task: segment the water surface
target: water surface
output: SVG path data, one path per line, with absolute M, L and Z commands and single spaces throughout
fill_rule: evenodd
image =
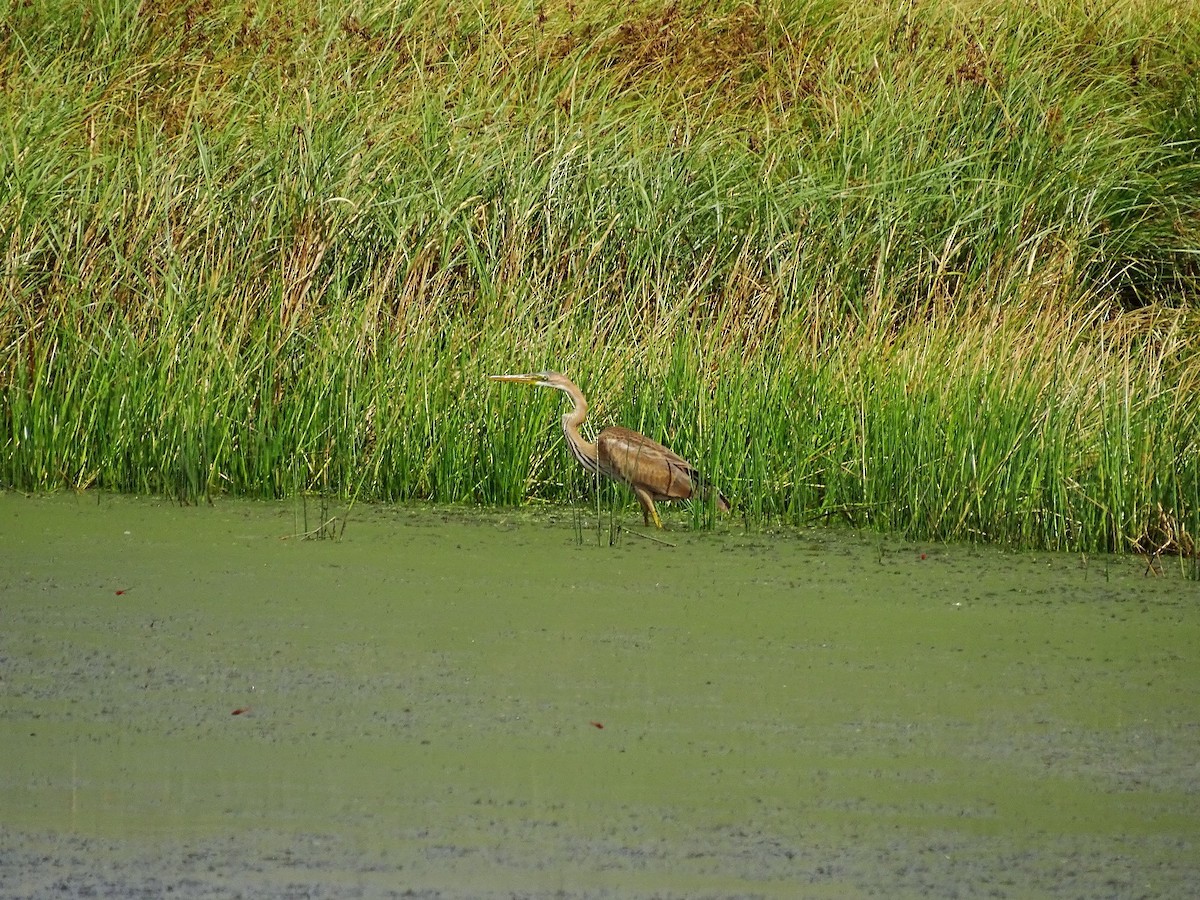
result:
M 316 508 L 225 500 L 203 507 L 95 495 L 32 498 L 0 494 L 0 896 L 513 897 L 1191 896 L 1200 874 L 1200 588 L 1169 563 L 1154 577 L 1139 558 L 1092 558 L 930 545 L 826 529 L 747 534 L 734 519 L 715 532 L 689 532 L 680 513 L 648 541 L 634 511 L 619 536 L 570 511 L 538 514 L 355 506 L 338 541 L 297 538 L 318 517 Z

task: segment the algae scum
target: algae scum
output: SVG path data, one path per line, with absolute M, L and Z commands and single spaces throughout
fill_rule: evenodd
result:
M 821 530 L 746 535 L 734 520 L 715 533 L 686 532 L 677 513 L 667 547 L 623 532 L 614 545 L 574 517 L 356 507 L 339 541 L 303 541 L 297 505 L 223 501 L 199 509 L 125 498 L 0 496 L 0 757 L 0 896 L 500 897 L 1187 896 L 1200 878 L 1200 588 L 1170 565 L 1155 578 L 1136 557 L 1098 559 L 933 545 Z

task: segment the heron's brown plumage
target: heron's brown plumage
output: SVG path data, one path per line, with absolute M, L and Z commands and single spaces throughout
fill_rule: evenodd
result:
M 664 446 L 633 430 L 618 426 L 605 429 L 597 436 L 597 446 L 601 470 L 610 477 L 646 491 L 656 500 L 689 499 L 694 491 L 693 478 L 699 476 L 693 466 Z
M 491 376 L 495 380 L 511 381 L 561 390 L 573 400 L 573 409 L 562 418 L 563 431 L 572 454 L 588 471 L 597 472 L 630 486 L 642 507 L 645 524 L 652 520 L 661 529 L 662 524 L 654 505 L 655 500 L 689 499 L 709 489 L 694 466 L 661 444 L 631 429 L 615 426 L 601 430 L 594 444 L 585 440 L 578 430 L 587 413 L 587 402 L 579 388 L 565 376 L 551 370 L 532 374 Z M 724 511 L 729 511 L 728 502 L 716 491 L 717 506 Z

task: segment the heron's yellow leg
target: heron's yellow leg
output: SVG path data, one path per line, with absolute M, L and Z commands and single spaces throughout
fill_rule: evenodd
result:
M 644 524 L 649 525 L 652 517 L 655 526 L 660 529 L 663 528 L 652 497 L 645 489 L 634 484 L 632 487 L 643 511 Z

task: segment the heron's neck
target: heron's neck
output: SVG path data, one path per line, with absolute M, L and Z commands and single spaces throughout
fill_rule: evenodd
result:
M 591 468 L 597 457 L 596 445 L 585 440 L 580 433 L 579 428 L 585 420 L 587 409 L 587 402 L 582 396 L 572 397 L 574 404 L 572 410 L 562 417 L 562 425 L 565 436 L 576 458 L 586 467 Z

